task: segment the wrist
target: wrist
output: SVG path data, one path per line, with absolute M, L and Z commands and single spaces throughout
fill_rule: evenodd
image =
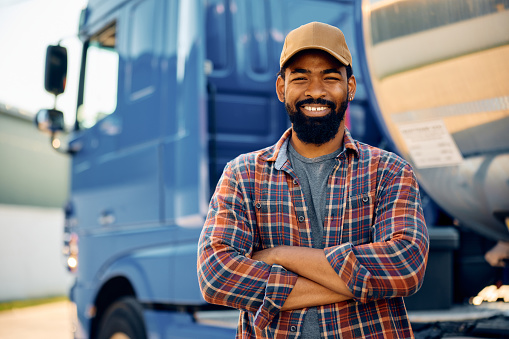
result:
M 273 247 L 270 253 L 270 258 L 273 263 L 279 265 L 284 266 L 282 262 L 280 253 L 281 251 L 281 247 L 283 246 L 279 246 L 277 247 Z
M 274 250 L 272 254 L 272 258 L 274 262 L 275 263 L 284 267 L 289 270 L 290 261 L 291 263 L 292 258 L 296 259 L 292 257 L 292 250 L 296 247 L 283 245 L 283 246 L 274 247 Z

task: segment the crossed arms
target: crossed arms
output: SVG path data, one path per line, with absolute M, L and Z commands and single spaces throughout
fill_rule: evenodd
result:
M 277 264 L 299 275 L 295 285 L 285 301 L 281 309 L 282 311 L 314 306 L 319 306 L 351 299 L 353 295 L 345 284 L 332 268 L 326 258 L 323 250 L 311 248 L 291 246 L 280 246 L 262 250 L 254 253 L 251 259 L 262 261 L 269 265 Z
M 381 190 L 375 214 L 374 225 L 366 225 L 375 229 L 372 243 L 357 245 L 343 243 L 322 250 L 295 246 L 281 246 L 277 243 L 272 247 L 257 251 L 260 246 L 260 230 L 256 228 L 256 216 L 250 203 L 246 203 L 247 191 L 252 189 L 244 181 L 235 165 L 229 164 L 212 199 L 207 219 L 200 238 L 198 258 L 198 276 L 203 296 L 210 303 L 221 304 L 248 312 L 255 316 L 255 326 L 262 328 L 268 324 L 276 314 L 282 311 L 329 304 L 352 299 L 358 302 L 411 295 L 420 288 L 426 264 L 428 245 L 428 238 L 421 209 L 417 184 L 411 170 L 406 166 L 396 174 L 387 178 Z

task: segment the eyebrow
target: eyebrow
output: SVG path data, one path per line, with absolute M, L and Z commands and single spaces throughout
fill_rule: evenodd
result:
M 327 74 L 336 73 L 340 75 L 342 75 L 342 74 L 339 69 L 327 69 L 321 72 L 324 74 Z
M 297 69 L 292 70 L 290 74 L 310 74 L 311 72 L 310 70 L 297 68 Z M 342 75 L 339 69 L 326 69 L 320 72 L 323 74 L 327 74 L 336 73 L 340 75 Z

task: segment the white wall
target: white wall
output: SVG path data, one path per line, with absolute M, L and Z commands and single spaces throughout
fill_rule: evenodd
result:
M 68 295 L 68 291 L 74 280 L 73 276 L 66 270 L 62 250 L 64 216 L 62 208 L 50 208 L 0 204 L 0 301 L 46 297 L 60 295 Z
M 37 130 L 32 120 L 13 109 L 7 112 L 0 102 L 0 204 L 29 206 L 58 207 L 64 206 L 68 197 L 70 156 L 62 154 L 52 149 L 50 142 L 50 136 Z M 64 149 L 66 144 L 64 140 Z

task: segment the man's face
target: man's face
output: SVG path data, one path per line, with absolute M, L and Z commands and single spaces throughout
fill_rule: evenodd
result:
M 352 96 L 355 91 L 355 77 L 347 79 L 346 68 L 337 60 L 324 51 L 311 50 L 297 54 L 286 67 L 284 79 L 279 77 L 276 84 L 278 97 L 285 105 L 295 133 L 302 142 L 318 145 L 323 144 L 333 139 L 337 133 L 345 114 L 348 104 L 349 89 Z

